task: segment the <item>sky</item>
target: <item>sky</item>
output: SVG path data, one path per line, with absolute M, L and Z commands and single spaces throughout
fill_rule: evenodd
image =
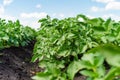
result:
M 27 25 L 29 26 L 36 29 L 39 28 L 40 24 L 38 22 L 39 19 L 46 17 L 47 14 L 53 18 L 60 18 L 60 19 L 68 17 L 73 17 L 79 14 L 83 14 L 91 18 L 97 17 L 101 17 L 105 19 L 109 18 L 110 17 L 114 20 L 119 21 L 120 19 L 120 0 L 0 0 L 0 18 L 8 20 L 12 20 L 14 21 L 18 19 L 20 20 L 21 24 L 25 25 L 26 27 Z

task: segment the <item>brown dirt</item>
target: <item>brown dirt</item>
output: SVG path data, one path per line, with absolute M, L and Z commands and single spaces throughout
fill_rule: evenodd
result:
M 86 77 L 84 76 L 77 76 L 73 79 L 76 80 L 86 80 Z
M 32 55 L 34 43 L 32 43 L 28 46 L 26 47 L 22 47 L 16 48 L 18 47 L 13 47 L 6 49 L 0 50 L 0 80 L 32 80 L 31 77 L 32 76 L 37 72 L 40 71 L 40 68 L 37 67 L 37 63 L 32 63 L 30 62 Z

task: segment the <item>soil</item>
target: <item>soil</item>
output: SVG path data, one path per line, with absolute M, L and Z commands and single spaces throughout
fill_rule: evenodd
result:
M 32 43 L 28 46 L 24 47 L 18 47 L 20 48 L 16 47 L 12 47 L 7 49 L 0 50 L 0 80 L 32 80 L 31 77 L 37 72 L 41 70 L 41 69 L 37 67 L 37 63 L 32 63 L 31 61 L 33 49 L 34 43 Z
M 33 42 L 28 45 L 30 46 L 22 47 L 13 47 L 5 49 L 0 50 L 0 80 L 32 80 L 31 77 L 35 75 L 36 72 L 42 71 L 42 69 L 38 67 L 37 61 L 36 63 L 32 63 L 31 61 L 33 50 L 34 42 Z M 74 80 L 85 80 L 85 77 L 83 76 L 76 76 Z
M 77 76 L 73 79 L 76 80 L 86 80 L 86 77 L 84 76 Z

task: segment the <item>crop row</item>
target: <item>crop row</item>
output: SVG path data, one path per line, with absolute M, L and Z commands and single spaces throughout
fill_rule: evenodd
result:
M 48 16 L 45 18 L 39 20 L 40 26 L 40 30 L 36 31 L 27 26 L 26 27 L 20 24 L 18 20 L 15 22 L 10 21 L 6 22 L 5 20 L 0 19 L 0 49 L 7 48 L 13 46 L 19 47 L 20 46 L 26 46 L 31 41 L 36 39 L 36 43 L 35 43 L 33 55 L 32 60 L 33 62 L 38 61 L 39 61 L 39 66 L 45 70 L 41 72 L 38 72 L 34 77 L 33 75 L 32 79 L 37 80 L 74 80 L 75 75 L 81 75 L 86 76 L 86 80 L 119 80 L 120 72 L 120 22 L 115 21 L 110 18 L 106 20 L 105 20 L 101 18 L 95 18 L 91 19 L 87 17 L 84 15 L 78 15 L 75 17 L 71 17 L 63 19 L 59 19 L 55 18 L 53 19 Z
M 40 30 L 37 33 L 37 41 L 34 48 L 34 55 L 32 61 L 40 60 L 38 61 L 40 62 L 39 66 L 45 69 L 43 72 L 39 72 L 36 76 L 33 77 L 34 80 L 73 80 L 76 75 L 77 74 L 86 76 L 86 80 L 119 80 L 120 72 L 120 46 L 119 48 L 120 42 L 120 22 L 116 22 L 110 18 L 106 20 L 105 20 L 101 18 L 96 18 L 90 19 L 87 17 L 83 15 L 78 15 L 75 17 L 71 17 L 63 19 L 60 20 L 55 18 L 51 19 L 48 15 L 47 17 L 40 20 L 39 21 L 41 24 Z
M 5 19 L 0 19 L 0 49 L 12 47 L 10 46 L 16 46 L 16 47 L 29 45 L 27 44 L 30 43 L 31 40 L 35 39 L 35 30 L 30 28 L 31 27 L 26 26 L 26 27 L 20 24 L 19 20 L 18 20 L 15 22 L 8 20 L 10 21 L 3 20 Z

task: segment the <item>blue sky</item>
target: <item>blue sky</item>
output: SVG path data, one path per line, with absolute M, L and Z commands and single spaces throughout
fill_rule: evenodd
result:
M 31 26 L 33 28 L 38 28 L 39 26 L 40 25 L 36 22 L 40 19 L 46 16 L 47 15 L 49 15 L 54 18 L 63 18 L 67 17 L 76 16 L 78 14 L 84 14 L 89 17 L 91 18 L 96 17 L 100 17 L 105 18 L 105 19 L 110 17 L 115 20 L 117 21 L 120 20 L 120 0 L 0 0 L 0 18 L 4 18 L 4 19 L 16 21 L 14 20 L 19 19 L 22 24 L 25 25 Z

